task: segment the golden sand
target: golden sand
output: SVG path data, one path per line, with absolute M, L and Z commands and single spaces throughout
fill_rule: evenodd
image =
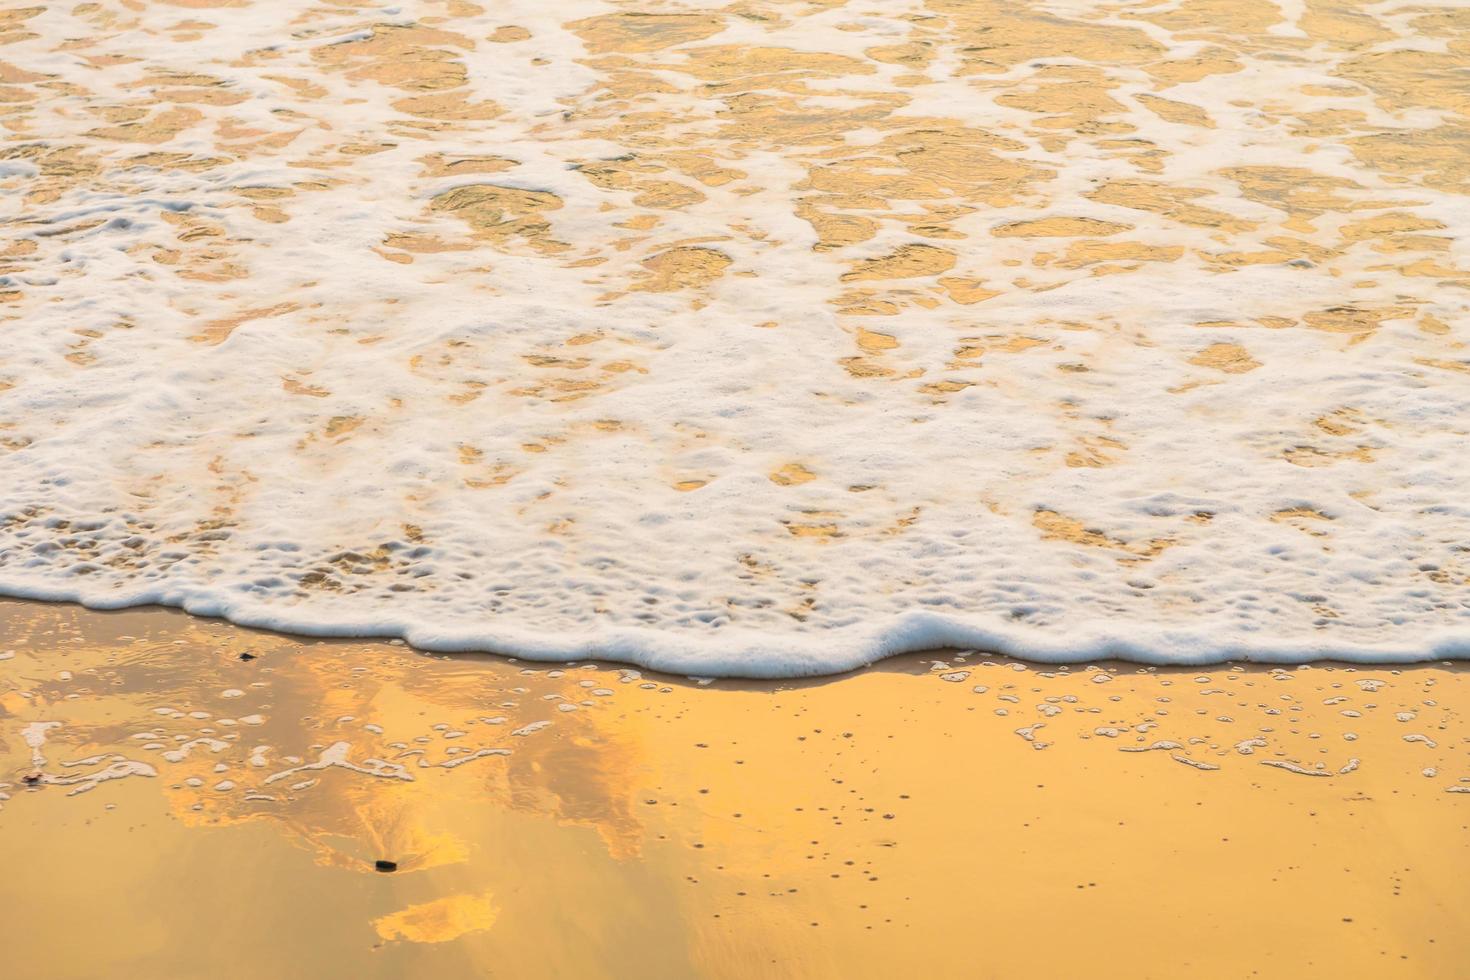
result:
M 0 934 L 8 977 L 772 976 L 1451 977 L 1470 961 L 1463 911 L 1470 892 L 1470 757 L 1466 757 L 1470 675 L 1459 666 L 1146 669 L 1120 663 L 1063 670 L 961 655 L 905 658 L 821 683 L 756 684 L 646 676 L 612 665 L 548 666 L 487 657 L 429 657 L 389 643 L 298 640 L 156 610 L 107 613 L 7 601 L 0 619 Z

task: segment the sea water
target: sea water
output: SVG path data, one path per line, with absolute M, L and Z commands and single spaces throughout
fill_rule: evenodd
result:
M 429 650 L 491 650 L 550 660 L 598 656 L 706 676 L 823 674 L 916 648 L 977 647 L 1042 660 L 1402 660 L 1470 656 L 1470 293 L 1470 13 L 1462 3 L 1229 0 L 1005 2 L 1001 0 L 291 3 L 284 0 L 103 1 L 13 9 L 0 16 L 0 208 L 0 593 L 109 608 L 156 602 L 295 633 L 398 636 Z

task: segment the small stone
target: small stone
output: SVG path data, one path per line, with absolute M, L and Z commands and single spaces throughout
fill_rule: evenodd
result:
M 398 866 L 396 862 L 390 860 L 380 859 L 375 861 L 375 869 L 379 872 L 387 873 L 396 871 Z
M 239 661 L 248 662 L 258 658 L 255 654 L 248 652 L 242 652 L 239 656 Z
M 36 785 L 40 783 L 41 779 L 41 775 L 38 773 L 24 775 L 22 778 L 23 783 L 27 785 Z

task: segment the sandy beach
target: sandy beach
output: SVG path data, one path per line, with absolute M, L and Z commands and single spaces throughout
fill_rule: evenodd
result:
M 1148 669 L 1118 663 L 1060 670 L 974 655 L 902 658 L 839 679 L 793 684 L 689 681 L 605 664 L 527 665 L 493 657 L 437 658 L 385 643 L 300 640 L 161 611 L 93 613 L 72 607 L 6 602 L 0 609 L 6 643 L 0 669 L 0 835 L 6 842 L 0 930 L 11 977 L 777 976 L 1024 975 L 1120 977 L 1453 977 L 1470 954 L 1462 922 L 1470 822 L 1470 674 L 1459 666 Z
M 1470 9 L 1460 0 L 92 0 L 0 9 L 0 974 L 5 980 L 257 978 L 1038 978 L 1466 978 L 1470 961 Z

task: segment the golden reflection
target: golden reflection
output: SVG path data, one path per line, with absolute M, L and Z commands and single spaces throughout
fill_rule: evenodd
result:
M 383 940 L 423 943 L 440 943 L 454 940 L 470 933 L 486 930 L 494 924 L 498 911 L 488 895 L 454 895 L 407 907 L 397 912 L 374 920 L 373 927 Z
M 528 666 L 495 658 L 425 657 L 389 643 L 303 641 L 152 610 L 112 614 L 11 602 L 0 608 L 0 825 L 6 840 L 6 927 L 30 939 L 10 952 L 20 975 L 78 974 L 145 960 L 152 975 L 186 975 L 215 964 L 235 976 L 282 975 L 275 945 L 251 937 L 287 923 L 314 936 L 284 975 L 499 970 L 560 970 L 568 974 L 889 975 L 901 965 L 951 974 L 974 965 L 964 944 L 932 940 L 976 916 L 987 925 L 986 959 L 1004 974 L 1030 966 L 1061 916 L 1078 942 L 1045 952 L 1048 969 L 1097 973 L 1096 949 L 1111 949 L 1122 974 L 1184 970 L 1204 948 L 1221 971 L 1352 970 L 1370 960 L 1378 976 L 1446 975 L 1470 950 L 1454 915 L 1470 855 L 1460 829 L 1470 794 L 1469 674 L 1452 666 L 1148 669 L 1116 664 L 1065 669 L 992 660 L 975 651 L 903 660 L 819 684 L 690 683 L 605 665 Z M 1039 528 L 1138 561 L 1169 542 L 1128 543 L 1055 513 L 1036 515 Z M 157 939 L 155 923 L 192 929 L 225 900 L 240 937 L 210 949 Z M 1295 507 L 1272 518 L 1313 538 L 1331 533 L 1332 515 Z M 77 900 L 86 908 L 91 944 L 61 943 Z M 1118 897 L 1151 895 L 1144 907 Z

